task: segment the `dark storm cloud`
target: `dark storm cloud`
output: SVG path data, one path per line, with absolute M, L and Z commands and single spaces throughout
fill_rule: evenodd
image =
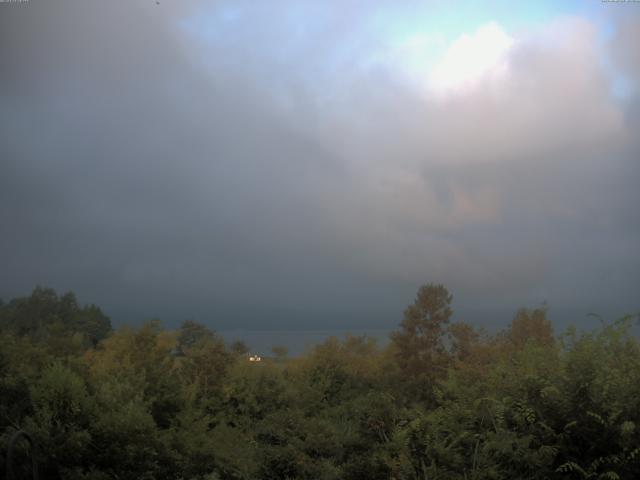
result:
M 85 3 L 37 5 L 9 12 L 5 58 L 11 58 L 5 78 L 8 128 L 4 130 L 3 216 L 12 227 L 2 245 L 11 275 L 4 277 L 6 291 L 26 290 L 35 282 L 73 289 L 101 303 L 166 315 L 202 314 L 219 303 L 235 305 L 240 309 L 276 305 L 321 305 L 321 295 L 343 296 L 338 272 L 324 261 L 332 236 L 321 227 L 314 198 L 331 179 L 324 169 L 335 170 L 335 158 L 277 117 L 260 86 L 237 71 L 210 72 L 191 60 L 174 23 L 184 11 L 158 22 L 153 7 L 146 13 L 140 4 L 131 8 L 123 3 L 114 7 Z
M 82 300 L 96 302 L 121 319 L 136 319 L 156 315 L 168 320 L 193 316 L 222 328 L 231 324 L 262 328 L 298 322 L 303 327 L 342 321 L 393 325 L 420 282 L 444 281 L 464 304 L 512 306 L 549 300 L 552 305 L 634 309 L 639 227 L 635 212 L 638 147 L 632 97 L 615 101 L 610 94 L 610 80 L 599 59 L 594 27 L 587 21 L 569 19 L 520 39 L 508 55 L 509 75 L 442 100 L 406 85 L 391 64 L 371 65 L 370 52 L 385 47 L 367 26 L 372 13 L 359 1 L 346 4 L 278 3 L 268 8 L 246 3 L 168 2 L 34 2 L 2 8 L 0 19 L 0 100 L 2 104 L 0 204 L 2 219 L 0 293 L 5 297 L 22 294 L 38 283 L 76 291 Z M 632 82 L 638 79 L 631 47 L 619 47 L 616 56 Z

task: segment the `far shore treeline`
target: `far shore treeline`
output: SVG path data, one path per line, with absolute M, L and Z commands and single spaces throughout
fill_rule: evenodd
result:
M 419 287 L 414 303 L 407 307 L 402 321 L 383 348 L 366 336 L 330 337 L 301 356 L 291 356 L 285 347 L 275 345 L 271 356 L 250 362 L 248 347 L 240 341 L 227 344 L 217 333 L 194 321 L 185 321 L 178 330 L 165 330 L 157 320 L 113 330 L 109 317 L 96 306 L 81 306 L 73 293 L 58 294 L 52 289 L 37 287 L 29 296 L 0 303 L 0 472 L 5 475 L 9 439 L 21 429 L 35 440 L 33 452 L 25 441 L 16 443 L 13 458 L 17 478 L 30 478 L 30 454 L 35 454 L 42 479 L 89 480 L 209 480 L 220 479 L 397 480 L 582 479 L 635 480 L 640 478 L 640 343 L 632 330 L 637 318 L 631 315 L 584 333 L 572 328 L 555 333 L 546 309 L 518 310 L 505 330 L 491 335 L 463 322 L 452 322 L 452 296 L 443 285 L 430 284 Z

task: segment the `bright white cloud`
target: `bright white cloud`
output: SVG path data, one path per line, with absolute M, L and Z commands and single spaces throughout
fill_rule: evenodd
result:
M 503 75 L 507 68 L 507 54 L 514 43 L 513 38 L 508 35 L 499 24 L 492 22 L 480 27 L 472 34 L 463 34 L 451 44 L 428 75 L 428 82 L 431 89 L 440 94 L 467 88 L 476 84 L 484 78 Z

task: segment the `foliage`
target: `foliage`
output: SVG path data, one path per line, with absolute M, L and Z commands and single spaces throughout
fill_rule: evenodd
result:
M 111 330 L 110 320 L 96 305 L 88 305 L 81 308 L 78 304 L 75 295 L 69 291 L 59 297 L 54 290 L 48 288 L 36 287 L 29 297 L 12 299 L 8 304 L 0 305 L 0 330 L 9 331 L 19 336 L 26 336 L 47 344 L 49 348 L 57 346 L 57 354 L 66 353 L 69 349 L 75 353 L 78 347 L 94 346 L 108 335 Z M 64 340 L 68 337 L 72 339 L 71 344 Z
M 446 327 L 452 314 L 451 306 L 452 296 L 443 285 L 429 284 L 423 286 L 419 289 L 414 303 L 405 310 L 400 330 L 392 333 L 391 337 L 396 349 L 397 362 L 403 376 L 407 381 L 407 386 L 410 394 L 427 401 L 432 400 L 434 382 L 445 374 L 448 362 L 445 344 Z
M 98 480 L 121 479 L 247 480 L 252 479 L 438 479 L 442 480 L 537 479 L 640 479 L 640 343 L 633 332 L 633 318 L 625 318 L 594 331 L 581 333 L 571 328 L 556 340 L 546 309 L 519 310 L 506 330 L 491 337 L 462 322 L 449 324 L 451 296 L 442 285 L 425 285 L 420 290 L 389 345 L 382 349 L 369 337 L 330 338 L 301 357 L 288 356 L 285 348 L 273 348 L 277 358 L 249 363 L 244 344 L 227 345 L 215 332 L 194 321 L 185 321 L 177 331 L 165 331 L 158 320 L 111 331 L 98 307 L 79 307 L 72 293 L 59 297 L 52 290 L 37 288 L 31 296 L 0 305 L 0 451 L 4 452 L 12 432 L 26 429 L 37 442 L 42 478 Z M 5 453 L 1 453 L 0 468 L 4 471 Z M 179 345 L 182 355 L 172 354 Z

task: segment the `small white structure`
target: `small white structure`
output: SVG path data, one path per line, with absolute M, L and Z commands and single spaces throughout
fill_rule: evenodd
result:
M 252 362 L 261 362 L 262 360 L 260 356 L 258 355 L 250 355 L 249 357 L 249 361 Z

